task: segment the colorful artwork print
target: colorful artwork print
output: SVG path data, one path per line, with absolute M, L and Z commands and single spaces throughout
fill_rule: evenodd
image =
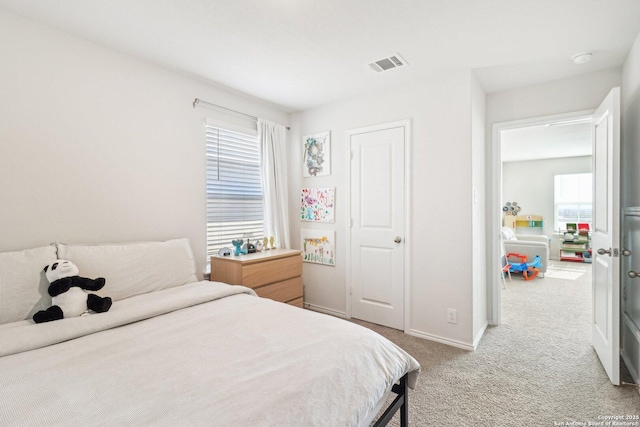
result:
M 313 135 L 304 136 L 304 154 L 303 177 L 309 177 L 330 175 L 330 165 L 331 161 L 330 146 L 330 132 L 327 131 Z
M 314 263 L 332 266 L 335 266 L 335 255 L 334 251 L 335 245 L 335 231 L 301 229 L 301 243 L 303 259 L 304 262 Z
M 328 222 L 333 223 L 335 216 L 335 188 L 303 188 L 301 194 L 301 221 L 322 222 Z

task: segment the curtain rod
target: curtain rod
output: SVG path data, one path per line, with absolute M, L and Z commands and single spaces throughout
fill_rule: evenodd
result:
M 193 108 L 200 104 L 211 107 L 221 109 L 237 114 L 241 115 L 253 120 L 257 121 L 259 119 L 256 117 L 248 114 L 235 110 L 222 106 L 205 101 L 202 100 L 196 97 L 193 103 Z M 290 127 L 287 126 L 286 129 L 290 131 Z

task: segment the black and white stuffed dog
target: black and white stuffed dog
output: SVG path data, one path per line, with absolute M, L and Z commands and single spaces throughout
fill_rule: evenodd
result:
M 105 284 L 105 278 L 91 279 L 80 277 L 78 267 L 70 261 L 64 260 L 58 260 L 43 268 L 50 285 L 47 290 L 52 299 L 52 306 L 45 310 L 41 310 L 34 315 L 33 319 L 36 323 L 40 323 L 57 320 L 67 317 L 73 317 L 78 316 L 90 310 L 100 313 L 108 311 L 112 304 L 111 298 L 97 296 L 86 291 L 99 291 Z

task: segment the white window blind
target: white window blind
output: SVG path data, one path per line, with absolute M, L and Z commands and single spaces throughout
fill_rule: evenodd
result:
M 588 223 L 591 229 L 592 217 L 592 173 L 581 173 L 579 174 L 563 174 L 554 176 L 554 195 L 555 209 L 554 228 L 561 231 L 566 230 L 566 223 Z
M 257 137 L 206 125 L 206 161 L 207 221 L 207 248 L 208 256 L 216 254 L 221 247 L 233 248 L 231 241 L 235 239 L 249 239 L 253 241 L 264 236 L 264 222 L 263 193 L 261 180 L 259 143 Z

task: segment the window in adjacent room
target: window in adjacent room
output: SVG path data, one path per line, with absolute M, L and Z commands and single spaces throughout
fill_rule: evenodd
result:
M 566 223 L 588 223 L 591 230 L 592 228 L 592 173 L 580 173 L 578 174 L 567 174 L 555 175 L 554 180 L 554 206 L 555 210 L 554 219 L 554 226 L 555 230 L 566 230 Z
M 264 222 L 263 199 L 260 164 L 260 151 L 258 137 L 207 125 L 206 130 L 206 181 L 207 203 L 207 256 L 215 255 L 221 247 L 233 248 L 231 241 L 235 239 L 249 239 L 253 241 L 264 236 L 263 226 Z

